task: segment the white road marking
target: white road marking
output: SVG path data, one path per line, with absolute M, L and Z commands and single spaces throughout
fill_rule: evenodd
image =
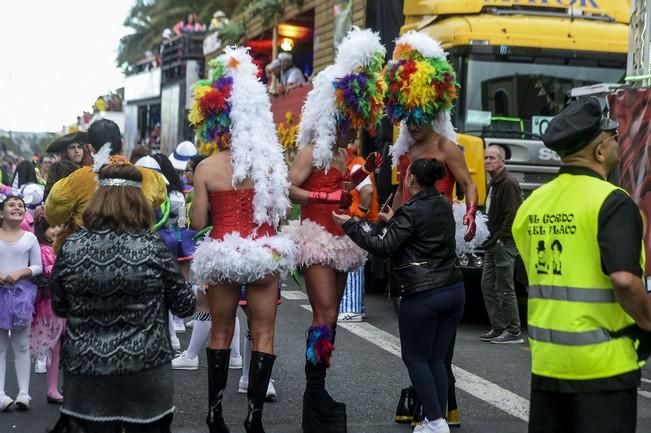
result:
M 307 296 L 304 292 L 300 291 L 294 291 L 285 290 L 281 291 L 281 296 L 286 299 L 289 300 L 308 300 Z
M 642 378 L 641 379 L 642 382 L 651 383 L 651 380 L 650 379 Z
M 457 387 L 467 393 L 488 403 L 512 416 L 528 422 L 529 412 L 529 404 L 528 400 L 485 379 L 453 364 L 453 369 Z M 399 338 L 366 322 L 354 323 L 338 322 L 337 326 L 345 329 L 361 338 L 366 340 L 393 355 L 401 357 L 400 343 Z M 311 307 L 307 305 L 300 306 L 311 312 Z
M 651 392 L 644 391 L 640 390 L 638 390 L 638 394 L 643 397 L 651 399 Z

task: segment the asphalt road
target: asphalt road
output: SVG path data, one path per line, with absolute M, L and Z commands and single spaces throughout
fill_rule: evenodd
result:
M 396 316 L 389 300 L 378 294 L 367 295 L 367 320 L 360 324 L 342 324 L 337 336 L 337 347 L 326 385 L 334 398 L 348 404 L 348 432 L 353 433 L 408 433 L 412 428 L 392 422 L 400 389 L 409 383 L 405 369 L 398 355 L 399 347 Z M 454 362 L 457 371 L 459 405 L 462 415 L 462 427 L 452 430 L 461 433 L 523 433 L 527 431 L 529 375 L 529 353 L 527 345 L 494 345 L 480 342 L 477 337 L 486 330 L 486 323 L 481 320 L 465 318 L 459 329 Z M 297 287 L 291 285 L 283 294 L 283 302 L 279 309 L 276 331 L 277 359 L 273 373 L 279 401 L 266 404 L 264 411 L 265 430 L 269 433 L 300 433 L 301 401 L 304 384 L 304 336 L 311 317 L 307 300 Z M 203 353 L 198 371 L 174 371 L 176 412 L 172 430 L 177 433 L 208 432 L 204 422 L 207 406 L 207 371 Z M 0 414 L 0 433 L 42 433 L 54 424 L 58 416 L 58 406 L 46 403 L 45 374 L 32 374 L 32 409 L 24 413 L 13 410 Z M 241 370 L 230 370 L 224 405 L 226 420 L 233 433 L 244 432 L 242 423 L 246 414 L 246 396 L 236 392 Z M 651 370 L 644 368 L 644 380 L 639 394 L 638 432 L 651 432 Z M 12 356 L 9 352 L 6 392 L 13 397 L 17 392 Z M 189 331 L 179 335 L 183 348 L 188 344 Z M 470 303 L 482 302 L 477 298 L 469 298 Z

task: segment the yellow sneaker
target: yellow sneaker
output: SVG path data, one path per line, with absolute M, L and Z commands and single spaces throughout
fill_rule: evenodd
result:
M 454 410 L 449 410 L 447 413 L 447 422 L 449 427 L 460 427 L 461 423 L 461 417 L 459 409 L 452 409 Z

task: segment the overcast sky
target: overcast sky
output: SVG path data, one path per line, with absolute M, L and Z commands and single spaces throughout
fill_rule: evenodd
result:
M 127 31 L 122 25 L 133 0 L 0 0 L 0 129 L 19 131 L 60 131 L 62 126 L 76 123 L 76 117 L 85 110 L 89 111 L 96 97 L 122 86 L 123 77 L 115 62 L 119 40 Z

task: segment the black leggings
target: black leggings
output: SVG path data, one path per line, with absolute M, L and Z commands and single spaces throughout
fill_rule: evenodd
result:
M 444 360 L 463 312 L 465 297 L 463 281 L 447 287 L 426 291 L 402 298 L 400 307 L 399 324 L 403 361 L 407 368 L 412 383 L 423 406 L 424 414 L 430 421 L 444 417 L 448 391 L 448 375 Z

